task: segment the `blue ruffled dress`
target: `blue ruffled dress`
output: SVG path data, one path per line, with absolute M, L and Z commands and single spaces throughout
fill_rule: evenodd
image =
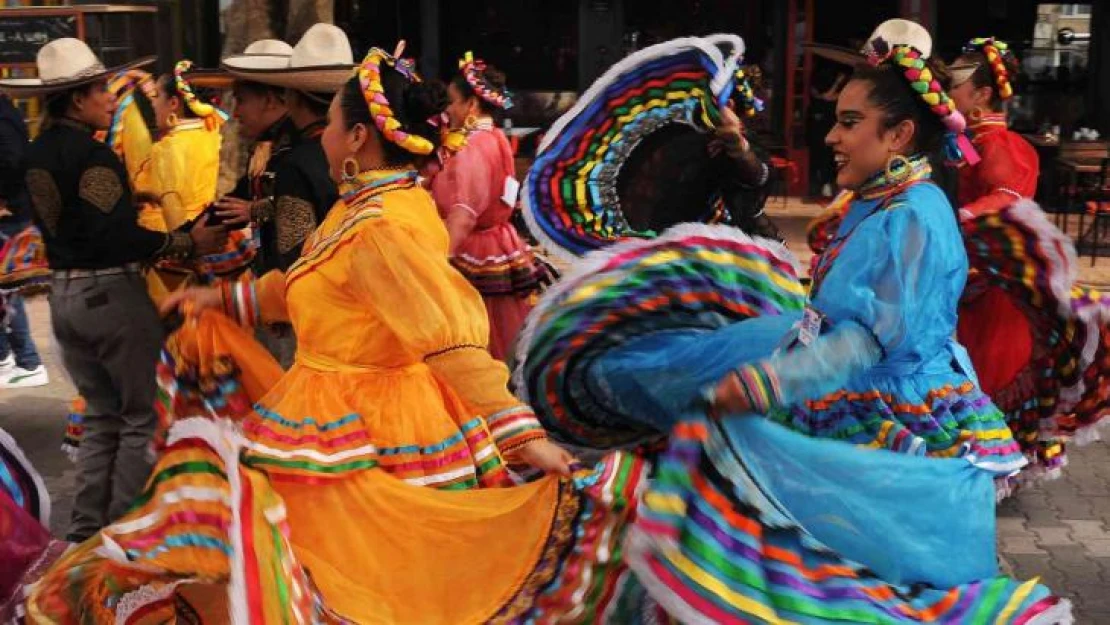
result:
M 997 575 L 994 536 L 995 480 L 1013 474 L 1026 462 L 998 410 L 979 390 L 964 350 L 952 340 L 968 263 L 954 212 L 922 159 L 912 159 L 910 175 L 898 181 L 875 180 L 862 187 L 817 269 L 809 297 L 795 275 L 792 257 L 782 247 L 726 227 L 688 224 L 672 228 L 657 239 L 626 242 L 588 256 L 546 294 L 532 314 L 520 341 L 514 381 L 554 436 L 572 445 L 600 449 L 663 441 L 666 446 L 626 548 L 630 565 L 653 598 L 679 619 L 811 622 L 1056 622 L 1069 608 L 1035 583 L 1020 584 Z M 706 421 L 703 393 L 736 368 L 757 414 Z

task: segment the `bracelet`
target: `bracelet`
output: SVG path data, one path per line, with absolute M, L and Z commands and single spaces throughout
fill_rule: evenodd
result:
M 162 258 L 176 260 L 187 260 L 192 254 L 194 245 L 191 237 L 188 233 L 179 231 L 173 231 L 166 234 L 166 238 L 163 244 L 155 254 L 155 258 Z
M 276 205 L 273 197 L 262 198 L 251 203 L 250 212 L 252 220 L 258 223 L 264 223 L 271 220 L 276 212 Z

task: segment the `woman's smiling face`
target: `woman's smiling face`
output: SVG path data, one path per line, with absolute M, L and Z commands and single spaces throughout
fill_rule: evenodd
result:
M 914 124 L 908 120 L 888 129 L 884 122 L 884 112 L 870 101 L 872 83 L 866 80 L 852 79 L 839 94 L 836 110 L 836 124 L 826 137 L 826 144 L 833 150 L 837 173 L 836 181 L 839 187 L 847 189 L 857 189 L 870 178 L 885 169 L 890 158 L 896 154 L 902 154 L 909 142 L 904 135 L 907 131 L 912 137 Z M 904 128 L 902 124 L 909 124 L 909 128 Z

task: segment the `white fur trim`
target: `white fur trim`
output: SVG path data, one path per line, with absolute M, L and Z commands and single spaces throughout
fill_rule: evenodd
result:
M 1069 599 L 1061 599 L 1058 603 L 1047 610 L 1029 620 L 1026 625 L 1072 625 L 1075 623 L 1072 604 Z

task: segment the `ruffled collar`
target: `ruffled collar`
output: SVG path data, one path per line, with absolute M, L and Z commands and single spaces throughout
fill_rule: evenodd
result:
M 341 183 L 339 188 L 342 199 L 347 206 L 357 205 L 370 199 L 391 191 L 414 187 L 417 183 L 418 171 L 410 166 L 398 169 L 369 170 L 360 173 L 352 180 Z
M 969 124 L 968 129 L 974 140 L 986 134 L 1007 128 L 1007 121 L 1005 112 L 991 112 L 969 115 Z
M 926 156 L 919 154 L 907 158 L 904 166 L 893 172 L 881 171 L 863 184 L 855 195 L 863 200 L 871 200 L 889 197 L 903 191 L 908 187 L 931 177 L 932 168 Z

